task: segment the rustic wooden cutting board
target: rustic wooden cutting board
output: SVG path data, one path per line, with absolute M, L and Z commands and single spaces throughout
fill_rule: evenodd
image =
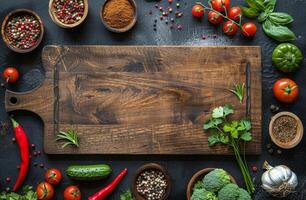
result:
M 44 149 L 46 153 L 53 154 L 199 154 L 231 154 L 230 150 L 224 146 L 208 147 L 207 140 L 207 134 L 202 131 L 203 122 L 208 118 L 212 108 L 229 103 L 235 106 L 235 118 L 249 116 L 253 126 L 253 140 L 247 147 L 247 152 L 251 154 L 259 154 L 261 150 L 261 51 L 260 47 L 201 47 L 179 46 L 48 46 L 43 49 L 42 58 L 46 78 L 40 86 L 32 91 L 21 93 L 6 91 L 6 110 L 11 111 L 20 109 L 32 111 L 41 117 L 44 124 Z M 67 147 L 62 149 L 62 142 L 56 142 L 55 137 L 59 130 L 64 131 L 71 128 L 78 132 L 80 139 L 80 148 Z M 227 90 L 237 83 L 247 82 L 247 97 L 244 104 L 240 104 L 234 95 Z

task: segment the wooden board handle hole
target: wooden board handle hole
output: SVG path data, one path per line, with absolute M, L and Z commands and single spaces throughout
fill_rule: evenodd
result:
M 19 100 L 15 97 L 10 97 L 9 99 L 9 103 L 12 105 L 16 105 L 18 101 Z

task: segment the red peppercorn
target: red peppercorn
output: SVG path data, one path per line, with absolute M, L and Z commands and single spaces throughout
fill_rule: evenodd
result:
M 6 177 L 5 181 L 8 182 L 12 181 L 11 180 L 11 178 L 10 177 Z
M 39 168 L 44 168 L 44 164 L 41 163 L 39 166 L 41 167 Z
M 35 144 L 31 144 L 31 146 L 34 150 L 36 147 L 36 145 Z
M 253 172 L 257 172 L 257 167 L 256 166 L 252 166 L 252 170 Z
M 14 144 L 16 142 L 16 138 L 13 137 L 11 140 Z
M 8 186 L 5 190 L 6 192 L 10 192 L 10 188 Z

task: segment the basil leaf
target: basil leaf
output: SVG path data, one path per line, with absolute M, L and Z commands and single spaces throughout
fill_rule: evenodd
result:
M 265 10 L 266 11 L 271 13 L 272 11 L 273 13 L 276 4 L 276 0 L 265 0 L 263 4 L 264 4 Z
M 293 17 L 290 15 L 286 13 L 280 12 L 274 12 L 269 15 L 269 17 L 270 21 L 274 23 L 274 24 L 281 25 L 286 25 L 292 22 L 293 22 Z
M 241 139 L 247 142 L 252 140 L 252 136 L 250 132 L 246 132 L 242 134 L 240 138 Z
M 295 34 L 291 31 L 288 27 L 280 25 L 277 25 L 273 23 L 269 20 L 266 20 L 263 24 L 263 29 L 266 35 L 280 42 L 284 42 L 291 41 L 295 40 L 296 38 Z
M 257 10 L 262 12 L 265 11 L 265 7 L 263 1 L 261 0 L 245 0 L 246 2 L 249 6 L 250 7 Z
M 265 21 L 269 16 L 270 13 L 264 12 L 263 12 L 259 15 L 258 20 L 260 23 L 261 23 Z
M 249 18 L 253 18 L 257 17 L 260 13 L 261 12 L 257 10 L 257 9 L 249 7 L 243 7 L 242 5 L 241 9 L 244 16 Z

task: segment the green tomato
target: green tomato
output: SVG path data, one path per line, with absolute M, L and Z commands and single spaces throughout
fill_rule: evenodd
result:
M 282 43 L 275 48 L 272 55 L 272 60 L 276 68 L 284 72 L 291 72 L 296 71 L 299 67 L 303 59 L 303 55 L 300 49 L 296 46 L 292 44 L 288 43 Z

